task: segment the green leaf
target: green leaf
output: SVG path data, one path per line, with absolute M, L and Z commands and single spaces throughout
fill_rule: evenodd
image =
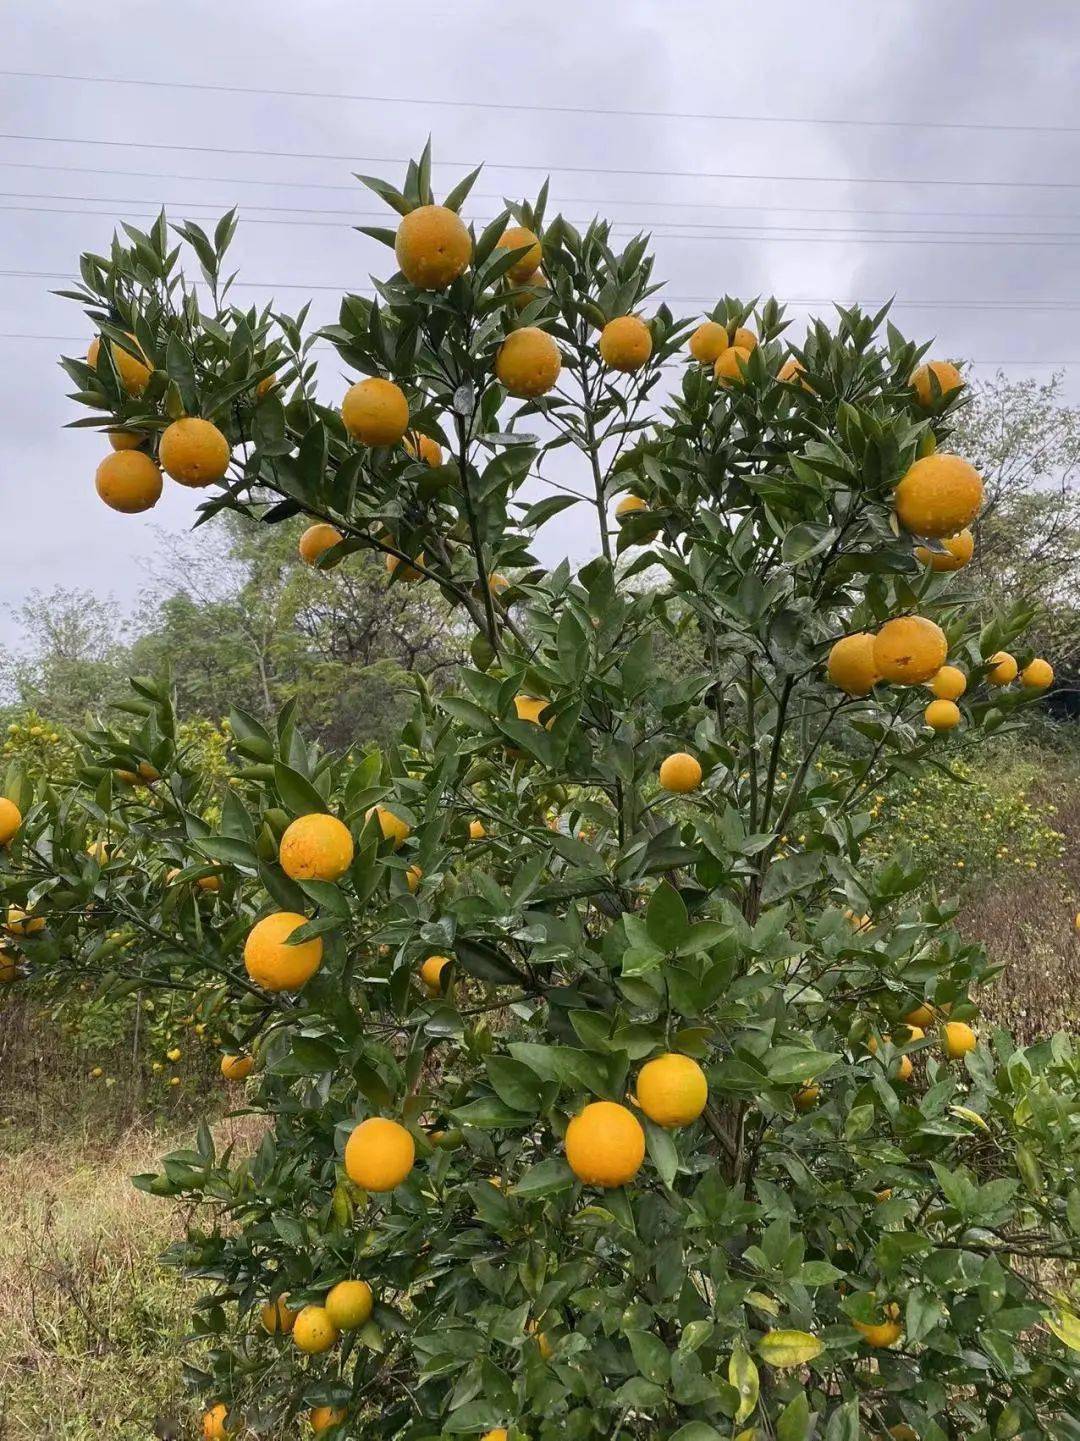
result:
M 646 1122 L 645 1128 L 648 1153 L 665 1185 L 669 1187 L 673 1184 L 678 1168 L 679 1160 L 678 1153 L 674 1140 L 668 1131 L 650 1122 Z
M 778 1418 L 776 1424 L 776 1441 L 807 1441 L 810 1429 L 810 1416 L 809 1403 L 805 1392 L 801 1391 L 788 1405 Z
M 515 1109 L 508 1107 L 495 1096 L 481 1098 L 455 1109 L 451 1113 L 460 1124 L 472 1126 L 482 1129 L 521 1128 L 532 1125 L 535 1119 L 534 1114 L 525 1114 Z
M 489 1056 L 484 1063 L 491 1084 L 496 1093 L 506 1106 L 522 1112 L 535 1112 L 539 1106 L 542 1083 L 534 1071 L 521 1062 L 504 1056 Z
M 840 1058 L 838 1053 L 818 1051 L 812 1048 L 793 1045 L 782 1045 L 770 1049 L 763 1058 L 770 1080 L 782 1086 L 803 1084 L 826 1072 Z
M 274 764 L 275 784 L 284 808 L 288 810 L 295 816 L 327 812 L 326 802 L 308 779 L 291 767 L 277 760 Z
M 741 1422 L 747 1419 L 757 1406 L 760 1382 L 757 1367 L 740 1342 L 735 1347 L 729 1360 L 728 1373 L 729 1384 L 739 1393 L 739 1404 L 735 1420 Z
M 550 1157 L 529 1168 L 512 1187 L 513 1193 L 531 1197 L 538 1197 L 554 1193 L 569 1187 L 574 1183 L 573 1173 L 565 1160 L 557 1157 Z
M 663 881 L 654 892 L 646 913 L 646 926 L 650 939 L 664 951 L 673 951 L 688 938 L 690 927 L 687 910 L 681 896 L 667 881 Z
M 627 1336 L 634 1359 L 640 1373 L 648 1380 L 657 1384 L 665 1384 L 670 1377 L 670 1357 L 666 1346 L 658 1337 L 649 1332 L 641 1330 L 628 1330 Z

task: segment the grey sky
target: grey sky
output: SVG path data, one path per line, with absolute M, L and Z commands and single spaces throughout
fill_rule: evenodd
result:
M 432 132 L 437 158 L 489 165 L 475 190 L 482 196 L 533 194 L 550 169 L 553 203 L 573 218 L 593 213 L 682 234 L 657 235 L 658 275 L 667 279 L 677 312 L 696 313 L 724 293 L 792 298 L 1011 303 L 1015 308 L 901 308 L 895 319 L 910 335 L 938 338 L 934 351 L 1046 377 L 1047 362 L 1070 361 L 1069 394 L 1080 371 L 1074 323 L 1080 250 L 1080 132 L 946 128 L 941 125 L 1080 126 L 1075 100 L 1080 13 L 1071 1 L 867 4 L 865 0 L 723 4 L 668 0 L 577 0 L 524 12 L 502 3 L 376 5 L 287 0 L 180 0 L 169 6 L 115 0 L 89 14 L 84 3 L 56 0 L 9 10 L 3 69 L 402 98 L 400 104 L 0 77 L 0 132 L 61 139 L 0 139 L 2 271 L 70 271 L 82 249 L 106 247 L 114 223 L 167 203 L 176 220 L 242 204 L 237 252 L 245 281 L 363 287 L 370 271 L 392 269 L 390 253 L 347 228 L 354 214 L 379 205 L 350 179 L 353 168 L 401 179 L 401 165 Z M 0 644 L 17 636 L 8 609 L 35 587 L 82 586 L 132 605 L 158 530 L 188 526 L 198 497 L 173 485 L 148 517 L 119 517 L 98 502 L 92 480 L 104 444 L 92 434 L 61 429 L 76 413 L 55 357 L 85 345 L 7 339 L 0 459 Z M 81 337 L 78 309 L 47 294 L 52 281 L 0 273 L 0 333 Z M 430 104 L 430 99 L 735 115 L 930 122 L 930 128 L 635 117 Z M 572 520 L 550 526 L 547 553 L 590 553 Z M 305 289 L 249 289 L 238 297 L 299 309 Z M 312 290 L 314 323 L 336 318 L 336 292 Z M 703 179 L 700 173 L 840 177 L 819 181 Z M 348 159 L 287 159 L 228 153 L 229 149 L 336 154 Z M 334 355 L 323 354 L 325 397 L 344 389 Z M 822 303 L 792 308 L 797 336 L 811 310 L 829 313 Z M 439 164 L 435 185 L 447 189 L 460 170 Z M 139 143 L 219 148 L 223 151 L 140 148 Z M 475 201 L 471 215 L 491 216 L 495 199 Z M 987 244 L 1020 231 L 1036 242 Z M 1054 229 L 1071 234 L 1070 244 L 1046 244 Z M 993 187 L 958 183 L 977 179 L 1023 183 Z M 828 228 L 862 233 L 819 240 Z M 926 243 L 952 229 L 952 243 Z

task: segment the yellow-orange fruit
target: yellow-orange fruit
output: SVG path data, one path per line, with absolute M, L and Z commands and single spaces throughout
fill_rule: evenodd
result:
M 427 957 L 420 969 L 420 976 L 423 983 L 431 994 L 439 994 L 442 989 L 442 974 L 445 968 L 451 963 L 449 957 L 438 955 Z
M 315 566 L 320 557 L 343 540 L 342 533 L 329 523 L 317 523 L 304 531 L 298 543 L 298 551 L 301 558 L 307 565 Z
M 7 797 L 0 795 L 0 846 L 6 846 L 12 839 L 22 824 L 22 815 L 17 805 Z
M 198 878 L 195 883 L 197 888 L 205 892 L 211 892 L 215 893 L 221 890 L 221 878 L 217 875 L 206 875 Z
M 350 1179 L 364 1190 L 380 1193 L 393 1190 L 408 1176 L 415 1162 L 415 1145 L 411 1133 L 399 1123 L 384 1117 L 371 1117 L 356 1126 L 349 1137 L 345 1153 L 345 1169 Z
M 992 666 L 986 677 L 987 683 L 994 686 L 1002 686 L 1010 684 L 1018 675 L 1018 664 L 1012 655 L 1003 651 L 999 651 L 989 658 Z
M 274 372 L 262 379 L 258 382 L 255 388 L 257 399 L 261 399 L 275 389 L 278 383 L 277 374 Z
M 397 850 L 411 833 L 411 826 L 383 806 L 374 806 L 367 811 L 365 819 L 369 818 L 375 812 L 383 838 L 392 841 L 393 849 Z
M 561 356 L 557 345 L 550 335 L 536 327 L 528 326 L 511 332 L 502 343 L 496 357 L 496 375 L 511 396 L 525 399 L 537 397 L 547 392 L 556 384 L 561 368 Z
M 339 1331 L 353 1330 L 365 1325 L 371 1316 L 373 1308 L 373 1296 L 370 1286 L 362 1280 L 342 1280 L 331 1289 L 325 1300 L 325 1308 L 332 1322 Z
M 497 249 L 512 251 L 528 247 L 523 255 L 519 256 L 505 273 L 509 281 L 516 286 L 523 285 L 531 281 L 542 260 L 542 244 L 533 231 L 523 226 L 512 226 L 507 228 L 497 242 Z
M 415 864 L 410 866 L 406 873 L 406 880 L 407 888 L 410 894 L 415 894 L 419 886 L 423 876 L 423 869 L 418 865 Z
M 899 1059 L 896 1078 L 899 1082 L 906 1083 L 910 1080 L 914 1070 L 913 1064 L 909 1056 L 903 1054 Z
M 725 387 L 744 379 L 742 367 L 746 365 L 750 358 L 750 349 L 744 346 L 731 346 L 721 352 L 714 365 L 714 377 Z
M 934 1023 L 934 1013 L 930 1006 L 924 1002 L 920 1004 L 905 1014 L 903 1020 L 911 1027 L 917 1028 L 924 1032 Z
M 11 936 L 27 936 L 38 933 L 44 929 L 46 923 L 44 918 L 31 916 L 26 910 L 17 906 L 8 907 L 4 928 Z
M 204 487 L 221 479 L 227 471 L 231 453 L 228 439 L 213 423 L 197 417 L 186 417 L 173 422 L 163 433 L 159 445 L 159 461 L 165 472 L 179 483 L 189 487 Z
M 541 714 L 552 704 L 549 700 L 519 694 L 513 698 L 517 719 L 539 725 Z M 548 722 L 549 729 L 552 722 Z
M 732 347 L 743 349 L 751 351 L 758 346 L 758 337 L 753 331 L 741 326 L 735 328 L 730 342 Z
M 480 1441 L 508 1441 L 508 1432 L 506 1428 L 495 1428 L 484 1434 Z
M 566 1131 L 565 1142 L 567 1160 L 576 1177 L 586 1184 L 606 1188 L 619 1187 L 631 1181 L 640 1169 L 645 1153 L 645 1135 L 640 1123 L 627 1107 L 608 1101 L 597 1101 L 589 1104 L 570 1121 Z
M 967 686 L 967 677 L 957 666 L 943 665 L 929 681 L 929 687 L 935 696 L 944 701 L 956 701 L 965 693 Z
M 977 470 L 961 457 L 947 453 L 934 453 L 915 461 L 894 489 L 893 499 L 897 515 L 904 528 L 915 534 L 935 538 L 954 537 L 972 522 L 978 514 L 983 501 L 983 484 Z
M 247 972 L 253 981 L 270 991 L 297 991 L 318 971 L 322 962 L 323 944 L 321 935 L 292 946 L 287 944 L 288 938 L 307 922 L 308 918 L 298 913 L 281 911 L 268 915 L 256 923 L 248 935 L 244 950 L 244 959 Z
M 1034 658 L 1021 672 L 1021 682 L 1025 688 L 1038 691 L 1046 690 L 1054 681 L 1054 668 L 1043 658 Z
M 466 270 L 472 257 L 472 240 L 467 228 L 457 213 L 444 206 L 426 204 L 406 214 L 399 223 L 395 241 L 395 253 L 399 267 L 407 279 L 419 289 L 435 290 L 447 287 Z
M 405 394 L 396 383 L 380 377 L 370 377 L 351 386 L 344 397 L 341 408 L 342 421 L 351 438 L 369 446 L 391 446 L 400 442 L 408 429 L 409 409 Z
M 225 1441 L 229 1434 L 228 1425 L 228 1410 L 224 1403 L 219 1403 L 204 1413 L 202 1425 L 204 1441 Z
M 868 633 L 861 632 L 842 637 L 830 649 L 827 664 L 827 673 L 831 682 L 846 693 L 853 696 L 864 696 L 871 690 L 879 678 L 877 667 L 874 656 L 874 637 Z
M 612 320 L 604 326 L 599 341 L 599 350 L 604 361 L 610 368 L 627 373 L 635 372 L 645 365 L 651 355 L 653 346 L 651 331 L 646 323 L 637 316 L 625 315 Z
M 689 341 L 690 354 L 699 364 L 713 366 L 719 356 L 730 344 L 726 328 L 715 321 L 710 320 L 702 323 L 692 334 Z
M 405 436 L 403 444 L 407 453 L 414 458 L 419 460 L 431 468 L 438 468 L 442 463 L 442 450 L 439 444 L 433 438 L 417 432 L 410 432 Z
M 424 551 L 414 557 L 412 563 L 404 561 L 397 555 L 388 554 L 385 559 L 385 567 L 388 575 L 395 578 L 400 582 L 410 583 L 423 579 L 423 572 L 415 567 L 419 566 L 426 567 L 426 557 Z
M 142 433 L 123 429 L 113 429 L 106 432 L 113 451 L 120 451 L 136 449 L 142 446 L 146 438 Z
M 805 376 L 805 367 L 797 357 L 792 356 L 787 359 L 777 373 L 777 379 L 782 382 L 789 383 L 798 383 L 805 389 L 811 389 L 803 377 Z
M 905 685 L 924 683 L 937 673 L 947 658 L 947 641 L 943 631 L 933 622 L 920 616 L 901 616 L 886 622 L 875 636 L 873 652 L 875 665 L 881 678 L 891 683 Z
M 321 813 L 311 813 L 299 817 L 290 823 L 281 837 L 279 848 L 279 861 L 286 874 L 293 880 L 309 880 L 336 881 L 347 871 L 354 857 L 354 844 L 350 829 L 334 816 Z
M 941 543 L 943 550 L 938 552 L 922 546 L 915 547 L 915 556 L 923 565 L 928 565 L 936 572 L 951 572 L 961 569 L 969 563 L 974 553 L 974 538 L 971 530 L 966 528 L 954 536 L 942 538 Z
M 136 396 L 142 395 L 149 381 L 151 373 L 150 367 L 145 363 L 145 354 L 133 335 L 129 332 L 126 337 L 144 359 L 138 359 L 114 341 L 110 341 L 110 350 L 114 365 L 124 388 L 129 394 Z M 93 337 L 87 353 L 87 363 L 92 369 L 96 369 L 100 352 L 100 337 Z
M 616 505 L 614 514 L 617 520 L 621 521 L 632 515 L 646 511 L 650 508 L 644 499 L 635 495 L 625 495 Z
M 0 984 L 7 985 L 16 980 L 19 976 L 18 961 L 14 953 L 0 946 Z
M 977 1037 L 975 1031 L 967 1023 L 959 1021 L 948 1021 L 943 1028 L 943 1042 L 946 1053 L 950 1059 L 958 1059 L 977 1048 Z
M 801 1086 L 795 1093 L 793 1100 L 796 1111 L 805 1112 L 811 1110 L 817 1103 L 820 1097 L 820 1086 L 814 1083 L 809 1083 Z
M 702 767 L 695 757 L 685 752 L 678 752 L 666 757 L 659 769 L 659 783 L 663 789 L 678 793 L 687 793 L 697 788 L 702 779 Z
M 853 1325 L 862 1335 L 869 1346 L 875 1349 L 881 1349 L 890 1347 L 898 1341 L 903 1333 L 901 1324 L 893 1319 L 881 1323 L 871 1324 L 854 1321 Z
M 486 838 L 487 832 L 482 822 L 478 819 L 472 819 L 469 824 L 469 840 L 480 840 Z
M 344 1421 L 347 1416 L 346 1408 L 337 1408 L 329 1406 L 321 1406 L 312 1409 L 310 1413 L 310 1421 L 313 1432 L 318 1433 L 328 1430 Z
M 161 497 L 163 486 L 161 472 L 150 456 L 139 450 L 119 450 L 105 457 L 98 466 L 95 475 L 95 487 L 101 500 L 112 509 L 125 514 L 141 513 L 153 507 Z
M 963 387 L 964 381 L 957 367 L 947 361 L 931 361 L 921 365 L 913 372 L 909 383 L 915 391 L 920 405 L 927 409 L 936 403 L 931 376 L 937 381 L 941 398 L 946 398 Z
M 650 1120 L 666 1128 L 675 1128 L 690 1124 L 700 1116 L 708 1100 L 708 1083 L 702 1067 L 690 1057 L 676 1053 L 667 1053 L 646 1063 L 638 1074 L 635 1089 L 637 1104 Z
M 291 1309 L 287 1304 L 288 1296 L 283 1296 L 261 1308 L 260 1316 L 261 1322 L 265 1330 L 270 1334 L 287 1334 L 292 1331 L 298 1312 Z
M 254 1065 L 254 1059 L 249 1055 L 224 1055 L 220 1063 L 220 1072 L 224 1079 L 233 1082 L 244 1081 L 250 1074 Z
M 959 709 L 953 701 L 946 699 L 935 699 L 926 708 L 924 712 L 924 718 L 926 725 L 937 732 L 947 732 L 957 727 L 960 723 L 962 717 Z
M 297 1348 L 306 1354 L 320 1354 L 330 1349 L 338 1340 L 338 1331 L 324 1307 L 309 1304 L 303 1308 L 296 1317 L 292 1332 L 292 1339 Z

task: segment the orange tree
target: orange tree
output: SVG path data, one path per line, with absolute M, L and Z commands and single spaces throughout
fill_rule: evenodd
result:
M 305 514 L 304 559 L 325 568 L 366 547 L 385 554 L 391 583 L 437 586 L 473 631 L 472 661 L 443 695 L 418 685 L 415 715 L 385 754 L 335 755 L 306 742 L 291 705 L 273 730 L 233 715 L 234 776 L 220 805 L 178 733 L 166 685 L 141 678 L 116 721 L 86 734 L 75 781 L 31 784 L 12 771 L 0 809 L 4 899 L 46 924 L 11 939 L 4 974 L 28 968 L 116 987 L 183 989 L 228 1027 L 225 1065 L 266 1127 L 253 1155 L 217 1154 L 209 1129 L 138 1185 L 201 1205 L 172 1260 L 205 1283 L 190 1378 L 205 1400 L 207 1437 L 309 1424 L 345 1436 L 678 1436 L 681 1441 L 1080 1436 L 1072 1272 L 1080 1241 L 1078 1055 L 1065 1036 L 1024 1051 L 976 1026 L 988 959 L 950 930 L 948 900 L 917 901 L 918 856 L 863 861 L 875 786 L 948 763 L 949 750 L 1005 726 L 1053 674 L 1024 651 L 1020 611 L 971 631 L 962 570 L 983 487 L 963 459 L 938 450 L 964 397 L 960 374 L 854 309 L 791 348 L 780 308 L 724 301 L 693 332 L 659 302 L 644 238 L 617 253 L 602 221 L 581 232 L 537 203 L 514 205 L 478 234 L 458 217 L 473 176 L 436 205 L 425 153 L 400 191 L 368 179 L 399 219 L 371 233 L 395 249 L 399 269 L 320 333 L 359 379 L 336 406 L 319 399 L 305 318 L 233 307 L 222 273 L 232 225 L 155 227 L 82 262 L 77 298 L 98 334 L 87 361 L 65 360 L 90 426 L 112 434 L 97 489 L 120 512 L 152 505 L 168 476 L 209 491 L 199 521 L 229 508 L 262 525 Z M 579 570 L 536 562 L 536 529 L 572 505 L 595 509 L 600 554 Z M 183 246 L 202 264 L 201 293 L 183 278 Z M 553 494 L 521 501 L 538 474 Z M 560 488 L 583 475 L 587 500 Z

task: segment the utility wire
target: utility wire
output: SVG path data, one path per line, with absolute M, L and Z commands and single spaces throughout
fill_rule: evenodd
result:
M 1045 134 L 1078 134 L 1080 126 L 944 120 L 939 119 L 913 120 L 826 117 L 620 108 L 475 100 L 251 87 L 217 83 L 12 70 L 0 70 L 0 77 L 194 91 L 198 92 L 387 104 L 605 117 L 713 121 L 729 123 L 785 124 L 844 127 L 962 131 Z
M 788 183 L 821 183 L 855 185 L 919 185 L 1032 189 L 1078 190 L 1080 181 L 981 180 L 965 177 L 891 177 L 842 175 L 836 176 L 660 169 L 499 161 L 489 161 L 488 167 L 499 170 L 637 176 L 666 179 L 671 178 L 773 181 Z M 79 136 L 55 136 L 0 132 L 0 140 L 125 149 L 140 149 L 206 154 L 223 154 L 289 160 L 317 160 L 378 165 L 406 165 L 407 159 L 387 156 L 363 157 L 340 152 L 310 152 L 139 141 L 131 138 L 112 140 Z M 432 161 L 439 166 L 468 170 L 476 168 L 476 162 L 456 160 Z

